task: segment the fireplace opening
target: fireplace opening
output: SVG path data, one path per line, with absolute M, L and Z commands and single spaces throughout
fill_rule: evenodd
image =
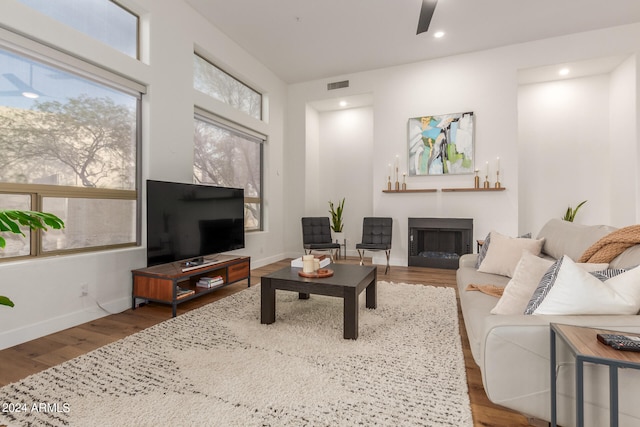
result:
M 472 252 L 473 219 L 447 218 L 409 218 L 409 248 L 408 265 L 436 268 L 457 269 L 459 265 L 459 259 L 461 255 Z

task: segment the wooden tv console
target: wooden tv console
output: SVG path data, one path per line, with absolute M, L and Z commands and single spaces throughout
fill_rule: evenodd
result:
M 172 305 L 172 316 L 176 317 L 176 309 L 178 304 L 211 292 L 239 281 L 246 280 L 249 288 L 250 284 L 250 257 L 223 255 L 205 257 L 204 265 L 195 266 L 186 264 L 187 260 L 163 264 L 150 267 L 132 270 L 133 281 L 132 298 L 132 309 L 136 309 L 136 298 L 145 299 L 150 301 Z M 212 289 L 197 287 L 196 284 L 201 277 L 214 277 L 222 276 L 223 284 Z M 194 292 L 183 295 L 178 295 L 177 290 L 178 286 Z

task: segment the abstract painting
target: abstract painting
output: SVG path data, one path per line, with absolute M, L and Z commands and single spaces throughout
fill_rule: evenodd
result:
M 434 175 L 467 174 L 474 173 L 474 113 L 470 112 L 418 117 L 408 119 L 408 146 L 409 176 Z

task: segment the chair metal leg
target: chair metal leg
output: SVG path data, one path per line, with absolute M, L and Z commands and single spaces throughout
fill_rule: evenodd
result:
M 386 255 L 386 259 L 387 263 L 386 264 L 385 275 L 387 274 L 390 267 L 389 263 L 390 255 L 390 250 L 386 250 L 388 251 L 385 251 Z
M 360 259 L 360 264 L 358 265 L 364 265 L 364 250 L 357 249 L 359 250 L 356 251 L 358 251 Z

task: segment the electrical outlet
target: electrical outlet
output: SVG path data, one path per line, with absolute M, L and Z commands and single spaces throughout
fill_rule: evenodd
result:
M 87 283 L 83 283 L 82 285 L 81 283 L 81 297 L 88 296 L 89 291 L 88 289 L 88 285 Z

